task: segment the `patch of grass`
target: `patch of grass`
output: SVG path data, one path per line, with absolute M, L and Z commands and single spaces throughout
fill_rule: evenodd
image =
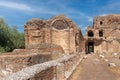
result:
M 5 51 L 5 49 L 4 48 L 0 46 L 0 53 L 6 52 Z

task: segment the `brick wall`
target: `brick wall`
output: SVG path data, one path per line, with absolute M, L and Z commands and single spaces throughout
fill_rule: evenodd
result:
M 0 68 L 0 77 L 3 77 L 11 74 L 21 70 L 23 68 L 37 64 L 38 64 L 48 61 L 56 59 L 60 57 L 61 57 L 64 52 L 62 48 L 59 46 L 51 45 L 53 46 L 49 48 L 49 46 L 45 47 L 41 47 L 43 48 L 39 47 L 38 49 L 25 49 L 21 50 L 17 49 L 10 53 L 5 53 L 0 55 L 0 65 L 1 63 Z
M 67 55 L 61 58 L 59 58 L 55 60 L 50 61 L 42 63 L 43 64 L 38 64 L 25 68 L 24 68 L 20 71 L 18 71 L 18 72 L 4 78 L 1 78 L 1 80 L 67 80 L 67 78 L 69 78 L 72 73 L 75 69 L 78 64 L 79 64 L 82 59 L 83 56 L 80 56 L 83 54 L 79 54 L 75 55 Z

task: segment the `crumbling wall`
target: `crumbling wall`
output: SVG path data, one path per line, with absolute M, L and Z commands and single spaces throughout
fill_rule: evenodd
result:
M 69 41 L 70 43 L 69 34 L 69 30 L 67 31 L 59 31 L 53 30 L 52 33 L 52 43 L 57 44 L 62 46 L 60 47 L 64 47 L 63 48 L 65 52 L 65 53 L 69 53 L 70 46 Z
M 120 15 L 117 15 L 113 14 L 111 15 L 104 16 L 96 17 L 94 19 L 94 25 L 93 25 L 95 30 L 98 31 L 98 34 L 99 34 L 99 30 L 103 30 L 103 37 L 106 38 L 110 37 L 110 36 L 113 32 L 117 32 L 115 31 L 120 29 Z M 118 36 L 120 35 L 113 35 L 115 36 L 111 36 L 111 38 L 115 38 L 113 37 Z M 95 35 L 97 36 L 100 37 L 98 36 L 100 35 Z M 118 32 L 120 32 L 119 30 Z
M 58 58 L 58 59 L 47 62 L 41 64 L 37 64 L 23 69 L 22 70 L 17 72 L 18 73 L 15 73 L 9 76 L 4 77 L 6 78 L 1 78 L 1 80 L 67 80 L 70 76 L 77 66 L 81 61 L 83 57 L 83 56 L 78 54 L 76 55 L 68 55 L 61 58 Z
M 77 51 L 81 51 L 80 48 L 80 43 L 79 43 L 81 38 L 76 38 L 76 34 L 79 34 L 79 37 L 83 37 L 81 31 L 76 25 L 76 24 L 72 22 L 73 21 L 69 19 L 63 15 L 58 15 L 60 16 L 56 16 L 48 20 L 44 20 L 34 19 L 29 20 L 25 25 L 25 35 L 26 47 L 28 50 L 29 46 L 36 45 L 43 43 L 49 43 L 56 44 L 62 47 L 65 52 L 65 53 L 70 54 L 68 53 L 73 53 Z M 76 44 L 77 42 L 77 46 Z
M 120 52 L 120 46 L 119 48 L 120 43 L 116 40 L 112 40 L 114 41 L 111 41 L 108 48 L 109 48 L 109 53 L 116 53 Z
M 33 65 L 42 63 L 48 61 L 56 59 L 63 56 L 62 54 L 65 52 L 63 51 L 62 47 L 52 44 L 40 44 L 42 45 L 37 45 L 37 46 L 34 50 L 33 47 L 36 45 L 33 46 L 32 45 L 32 50 L 29 45 L 29 49 L 25 49 L 21 50 L 17 49 L 19 50 L 14 50 L 13 52 L 9 53 L 5 53 L 0 55 L 0 65 L 1 63 L 0 68 L 0 77 L 3 77 L 11 74 L 21 70 L 22 69 L 26 67 L 31 66 Z
M 53 19 L 52 23 L 51 21 L 52 31 L 52 43 L 59 45 L 61 45 L 62 48 L 63 46 L 63 48 L 65 52 L 65 53 L 69 53 L 70 45 L 70 29 L 69 31 L 70 27 L 68 23 L 65 19 L 59 18 L 55 18 L 57 19 Z
M 45 43 L 45 28 L 44 30 L 45 26 L 45 22 L 42 20 L 37 19 L 33 19 L 29 21 L 25 24 L 25 40 L 26 48 L 30 47 L 29 46 L 38 44 Z M 48 32 L 49 32 L 49 31 L 48 30 Z M 48 40 L 49 42 L 49 39 Z
M 101 39 L 101 43 L 98 45 L 94 45 L 94 52 L 104 53 L 105 51 L 105 53 L 110 52 L 108 53 L 120 52 L 119 46 L 118 48 L 119 45 L 120 45 L 118 40 L 119 40 L 120 36 L 119 33 L 120 35 L 120 15 L 114 14 L 110 15 L 104 16 L 95 17 L 94 20 L 94 24 L 92 28 L 91 27 L 86 30 L 88 30 L 87 33 L 90 29 L 91 30 L 94 32 L 94 35 L 91 39 L 94 43 L 95 44 L 99 43 Z M 103 34 L 103 36 L 100 36 L 100 30 Z M 116 47 L 117 47 L 118 47 L 117 49 Z
M 0 65 L 1 63 L 0 68 L 0 70 L 1 74 L 0 72 L 1 76 L 11 75 L 10 74 L 18 71 L 21 70 L 21 69 L 35 64 L 40 63 L 47 61 L 52 60 L 50 56 L 50 54 L 36 54 L 38 55 L 34 54 L 30 55 L 32 54 L 28 55 L 12 55 L 0 56 Z

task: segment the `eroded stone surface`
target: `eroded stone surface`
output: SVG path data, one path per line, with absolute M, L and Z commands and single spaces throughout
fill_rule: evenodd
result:
M 94 18 L 93 26 L 87 28 L 87 33 L 85 37 L 86 39 L 86 52 L 89 53 L 88 45 L 92 44 L 93 42 L 93 48 L 94 48 L 93 52 L 98 53 L 115 53 L 120 52 L 120 45 L 119 47 L 120 43 L 120 34 L 119 36 L 120 32 L 120 15 L 114 14 L 110 15 L 104 16 L 99 16 Z
M 28 47 L 36 45 L 43 43 L 50 43 L 58 45 L 62 47 L 66 54 L 67 52 L 67 54 L 81 51 L 84 51 L 84 40 L 81 32 L 80 28 L 78 28 L 74 22 L 63 15 L 58 15 L 60 16 L 56 16 L 48 20 L 42 20 L 36 19 L 32 19 L 25 24 L 25 37 L 26 48 L 30 48 Z M 83 47 L 81 47 L 82 45 Z
M 97 53 L 101 59 L 103 59 L 107 62 L 112 61 L 112 63 L 114 63 L 118 66 L 119 66 L 119 62 L 120 56 L 119 58 L 120 46 L 120 19 L 120 15 L 109 15 L 105 16 L 97 17 L 94 18 L 94 25 L 90 27 L 87 28 L 87 35 L 83 36 L 81 31 L 78 27 L 74 22 L 63 15 L 58 15 L 48 20 L 34 19 L 29 20 L 25 25 L 25 39 L 26 49 L 20 50 L 18 49 L 9 54 L 4 54 L 0 55 L 0 61 L 2 65 L 0 65 L 0 72 L 1 72 L 0 76 L 4 77 L 20 70 L 23 68 L 38 64 L 65 56 L 65 61 L 63 61 L 63 65 L 59 65 L 58 68 L 57 73 L 60 73 L 59 77 L 56 77 L 61 79 L 64 78 L 65 70 L 67 74 L 66 76 L 70 75 L 69 72 L 70 71 L 72 75 L 72 73 L 71 69 L 73 68 L 75 69 L 74 65 L 76 65 L 77 60 L 78 62 L 79 65 L 79 57 L 76 56 L 76 57 L 72 59 L 67 61 L 67 59 L 66 54 L 67 56 L 70 54 L 81 53 L 79 54 L 80 56 L 82 52 L 85 53 L 90 53 L 92 54 Z M 96 78 L 101 77 L 99 78 L 103 80 L 100 75 L 104 69 L 102 69 L 103 67 L 98 59 L 91 59 L 92 64 L 89 65 L 85 64 L 90 71 L 85 71 L 87 72 L 95 72 L 98 70 L 98 74 L 94 74 L 99 77 L 96 77 L 95 78 L 92 74 L 90 77 L 89 73 L 87 74 L 88 76 L 87 77 L 86 76 L 86 73 L 84 73 L 85 77 L 84 76 L 85 80 L 89 76 L 92 80 L 93 80 L 92 76 L 97 80 L 98 79 Z M 46 74 L 42 73 L 45 71 L 40 72 L 40 74 L 35 75 L 35 80 L 39 77 L 39 78 L 43 79 L 43 76 L 41 78 L 41 74 L 48 77 L 44 77 L 45 80 L 48 80 L 49 75 L 52 71 L 54 75 L 55 74 L 55 76 L 50 76 L 50 80 L 56 76 L 57 75 L 54 73 L 55 69 L 53 63 L 52 65 L 53 69 L 45 69 Z M 107 54 L 108 54 L 112 56 L 110 61 Z M 84 57 L 85 60 L 89 59 L 88 55 Z M 106 72 L 107 76 L 110 76 L 108 71 Z M 109 78 L 103 75 L 105 80 Z M 29 74 L 33 74 L 31 70 L 33 69 L 31 69 Z M 28 77 L 29 73 L 28 75 L 25 75 L 25 77 Z M 94 67 L 98 68 L 96 69 L 96 71 Z M 42 68 L 43 67 L 44 69 L 44 66 L 40 67 Z M 112 64 L 109 65 L 113 66 Z M 86 61 L 89 62 L 91 62 L 90 61 Z M 97 66 L 100 65 L 100 67 Z M 20 74 L 16 75 L 19 76 L 19 75 Z M 112 77 L 111 80 L 113 80 Z M 91 66 L 90 68 L 88 67 Z

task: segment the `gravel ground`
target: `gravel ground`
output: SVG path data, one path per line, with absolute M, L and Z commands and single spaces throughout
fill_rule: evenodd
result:
M 109 69 L 106 63 L 102 61 L 96 57 L 94 56 L 96 55 L 88 55 L 88 57 L 82 61 L 82 63 L 77 67 L 79 67 L 73 74 L 71 78 L 71 79 L 68 80 L 119 80 L 117 76 L 113 71 L 109 70 Z M 75 74 L 77 75 L 74 75 Z

